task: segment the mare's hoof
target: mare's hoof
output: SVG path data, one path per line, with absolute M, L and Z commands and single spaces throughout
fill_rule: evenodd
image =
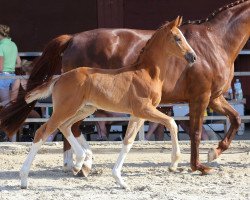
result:
M 214 173 L 214 172 L 213 168 L 209 167 L 207 167 L 201 171 L 203 173 L 200 175 L 210 175 Z
M 195 168 L 195 166 L 191 166 L 191 170 L 192 172 L 197 171 L 197 170 L 201 172 L 201 175 L 208 175 L 213 174 L 214 171 L 213 168 L 207 166 L 202 164 L 197 165 Z
M 210 162 L 218 158 L 219 155 L 218 154 L 215 148 L 211 148 L 208 153 L 208 162 Z

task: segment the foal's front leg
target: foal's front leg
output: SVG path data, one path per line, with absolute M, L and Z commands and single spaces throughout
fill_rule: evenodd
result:
M 156 107 L 148 105 L 142 109 L 138 115 L 150 121 L 163 124 L 165 127 L 169 129 L 171 137 L 172 145 L 171 163 L 170 168 L 169 166 L 170 171 L 176 171 L 181 158 L 181 154 L 179 145 L 178 140 L 178 135 L 177 137 L 178 131 L 177 126 L 173 118 L 166 115 L 156 109 Z
M 122 149 L 120 153 L 117 161 L 112 171 L 112 174 L 116 181 L 118 185 L 123 188 L 128 189 L 128 185 L 125 182 L 121 176 L 121 169 L 123 165 L 125 159 L 132 146 L 138 131 L 144 122 L 146 120 L 138 118 L 132 116 L 129 122 L 123 143 Z

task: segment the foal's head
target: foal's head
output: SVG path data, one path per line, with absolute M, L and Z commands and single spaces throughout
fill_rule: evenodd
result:
M 182 17 L 179 17 L 179 15 L 176 19 L 171 22 L 167 24 L 162 27 L 162 30 L 165 31 L 165 38 L 168 38 L 165 40 L 166 44 L 168 53 L 170 53 L 178 57 L 183 59 L 184 57 L 187 62 L 188 62 L 190 66 L 196 61 L 196 55 L 194 51 L 188 43 L 186 39 L 178 27 L 181 25 L 182 21 Z

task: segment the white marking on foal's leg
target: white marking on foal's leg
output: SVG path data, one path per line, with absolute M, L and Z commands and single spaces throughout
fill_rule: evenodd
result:
M 170 170 L 171 171 L 176 171 L 181 157 L 180 149 L 178 139 L 178 128 L 174 120 L 172 119 L 171 118 L 170 125 L 171 125 L 170 130 L 172 145 L 171 163 L 171 164 L 169 168 Z
M 70 133 L 68 137 L 66 138 L 70 144 L 73 149 L 73 150 L 76 155 L 76 162 L 73 169 L 73 173 L 76 175 L 81 169 L 84 162 L 84 160 L 86 156 L 85 152 L 86 152 L 81 146 L 73 135 L 71 131 L 70 132 Z
M 74 165 L 73 160 L 73 151 L 71 147 L 69 150 L 64 151 L 64 165 L 63 167 L 64 171 L 70 171 L 72 170 Z
M 128 189 L 128 185 L 126 184 L 121 176 L 121 169 L 122 167 L 127 154 L 130 150 L 133 144 L 124 145 L 123 143 L 123 146 L 118 158 L 118 159 L 112 171 L 112 174 L 118 184 L 123 188 Z
M 79 143 L 83 148 L 85 150 L 86 156 L 83 167 L 82 166 L 82 171 L 85 177 L 87 177 L 91 170 L 92 166 L 92 161 L 93 155 L 89 145 L 82 134 L 78 137 L 76 137 L 76 138 Z
M 20 171 L 21 184 L 21 188 L 24 189 L 26 189 L 28 185 L 28 180 L 27 182 L 29 172 L 30 170 L 31 165 L 38 151 L 43 143 L 42 138 L 40 141 L 36 143 L 32 143 L 32 146 L 28 155 Z
M 90 149 L 90 147 L 85 138 L 82 133 L 81 135 L 80 133 L 80 135 L 81 136 L 77 137 L 76 138 L 80 145 L 82 145 L 82 147 L 86 149 Z

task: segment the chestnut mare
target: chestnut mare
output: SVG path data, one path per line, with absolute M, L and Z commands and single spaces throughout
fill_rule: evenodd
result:
M 179 27 L 198 56 L 198 61 L 190 68 L 186 68 L 186 63 L 176 58 L 170 58 L 165 62 L 168 69 L 164 75 L 164 79 L 161 103 L 188 102 L 190 107 L 190 128 L 191 150 L 191 166 L 193 171 L 198 170 L 205 174 L 212 169 L 204 165 L 199 162 L 199 146 L 203 120 L 203 113 L 207 106 L 211 108 L 215 111 L 229 117 L 231 125 L 223 140 L 219 143 L 218 147 L 209 151 L 208 157 L 209 161 L 215 159 L 224 151 L 228 148 L 240 125 L 241 121 L 239 115 L 230 105 L 222 95 L 230 86 L 234 70 L 234 62 L 238 54 L 249 38 L 250 28 L 250 0 L 241 0 L 225 6 L 212 13 L 207 19 L 188 23 Z M 134 62 L 140 50 L 153 33 L 153 31 L 148 31 L 121 29 L 99 29 L 97 30 L 89 31 L 71 36 L 64 35 L 53 40 L 49 43 L 40 59 L 36 63 L 28 83 L 27 90 L 29 91 L 41 84 L 50 80 L 53 75 L 60 71 L 62 67 L 64 71 L 84 65 L 88 66 L 110 68 L 127 65 Z M 22 95 L 17 102 L 13 103 L 0 113 L 1 127 L 11 136 L 20 126 L 24 121 L 35 103 L 30 104 L 26 104 Z M 80 134 L 77 126 L 73 126 L 73 132 Z M 61 55 L 63 51 L 63 55 L 61 59 Z
M 98 69 L 83 67 L 73 70 L 51 80 L 32 90 L 26 95 L 25 99 L 28 104 L 38 99 L 46 97 L 52 93 L 53 105 L 53 113 L 50 119 L 37 130 L 35 136 L 29 155 L 24 163 L 20 173 L 21 177 L 21 188 L 27 188 L 27 179 L 30 167 L 38 150 L 47 139 L 57 128 L 60 130 L 71 145 L 76 156 L 76 162 L 73 168 L 75 176 L 82 168 L 83 174 L 88 173 L 91 168 L 92 160 L 87 151 L 81 146 L 73 135 L 70 127 L 76 122 L 87 117 L 92 114 L 98 109 L 131 114 L 128 126 L 123 143 L 122 150 L 114 167 L 112 173 L 118 184 L 124 188 L 128 188 L 121 176 L 121 170 L 124 160 L 132 145 L 139 129 L 145 120 L 153 121 L 165 125 L 170 131 L 173 147 L 171 169 L 176 170 L 180 157 L 180 152 L 177 135 L 177 126 L 174 120 L 156 109 L 160 102 L 164 77 L 167 70 L 165 64 L 167 59 L 173 55 L 188 61 L 190 66 L 195 62 L 196 56 L 193 50 L 189 45 L 179 29 L 176 27 L 180 26 L 182 19 L 178 16 L 175 20 L 166 24 L 156 31 L 152 37 L 147 43 L 134 65 L 115 70 Z

